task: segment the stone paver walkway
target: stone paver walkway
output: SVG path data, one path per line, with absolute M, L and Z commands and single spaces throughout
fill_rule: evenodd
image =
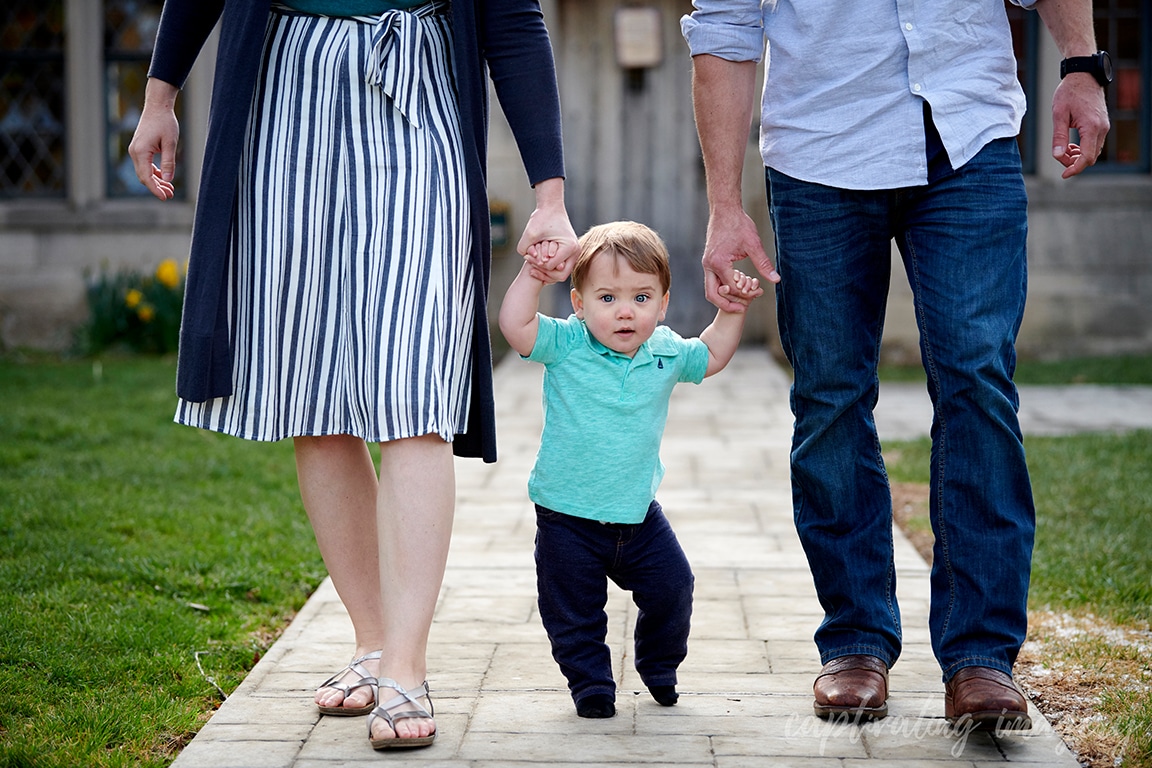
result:
M 1058 436 L 1087 431 L 1123 431 L 1135 429 L 1152 429 L 1152 386 L 1110 386 L 1085 384 L 1066 386 L 1020 386 L 1020 421 L 1026 437 Z M 880 398 L 874 413 L 882 439 L 909 439 L 927 435 L 932 415 L 931 401 L 923 384 L 882 383 Z
M 439 737 L 429 749 L 376 753 L 368 745 L 364 718 L 318 717 L 312 702 L 314 687 L 351 656 L 350 623 L 327 580 L 263 659 L 176 760 L 175 768 L 326 768 L 386 763 L 461 768 L 660 765 L 687 768 L 861 768 L 885 766 L 900 768 L 987 767 L 1010 763 L 1072 768 L 1078 764 L 1036 710 L 1034 730 L 1026 735 L 957 737 L 943 721 L 943 690 L 927 633 L 928 569 L 904 536 L 895 536 L 900 599 L 905 625 L 905 652 L 891 673 L 890 717 L 864 727 L 828 724 L 811 715 L 811 684 L 821 664 L 810 638 L 822 615 L 791 519 L 787 458 L 792 421 L 787 404 L 788 377 L 763 350 L 742 348 L 729 369 L 698 387 L 683 385 L 676 390 L 662 453 L 668 472 L 659 496 L 694 566 L 697 588 L 689 656 L 680 669 L 680 704 L 666 709 L 652 701 L 631 666 L 630 638 L 635 612 L 626 594 L 611 587 L 608 610 L 618 683 L 618 716 L 608 721 L 578 719 L 536 614 L 532 549 L 535 517 L 525 489 L 540 429 L 540 367 L 510 359 L 496 373 L 501 460 L 496 465 L 458 461 L 458 509 L 451 556 L 431 635 L 429 680 L 435 700 Z M 885 405 L 898 405 L 897 398 L 884 394 Z M 883 434 L 897 436 L 881 418 Z

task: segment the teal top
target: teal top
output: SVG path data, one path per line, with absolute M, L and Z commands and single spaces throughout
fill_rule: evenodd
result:
M 561 513 L 603 522 L 636 524 L 642 522 L 665 472 L 658 454 L 673 389 L 678 382 L 701 383 L 706 373 L 709 356 L 708 348 L 700 339 L 685 339 L 661 325 L 631 358 L 606 348 L 589 333 L 584 323 L 573 315 L 565 320 L 539 315 L 539 332 L 528 360 L 544 364 L 543 393 L 544 424 L 541 445 L 529 481 L 529 495 L 534 503 Z
M 280 0 L 285 6 L 308 14 L 340 17 L 380 15 L 390 10 L 405 10 L 426 4 L 429 0 Z

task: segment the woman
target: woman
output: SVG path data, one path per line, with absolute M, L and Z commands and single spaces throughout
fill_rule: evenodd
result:
M 301 494 L 327 568 L 355 626 L 355 660 L 320 687 L 315 698 L 322 713 L 369 716 L 369 738 L 376 749 L 430 745 L 436 732 L 425 680 L 427 638 L 447 558 L 454 506 L 453 454 L 495 460 L 491 367 L 486 310 L 490 252 L 485 170 L 489 70 L 535 191 L 537 204 L 518 247 L 525 254 L 547 242 L 548 267 L 564 272 L 578 246 L 564 207 L 559 103 L 549 40 L 537 0 L 306 0 L 276 3 L 264 0 L 166 0 L 159 28 L 141 120 L 129 150 L 141 181 L 160 200 L 171 199 L 177 131 L 174 101 L 206 37 L 219 19 L 221 30 L 206 151 L 191 247 L 177 376 L 178 422 L 257 440 L 294 439 Z M 378 478 L 365 441 L 381 443 Z

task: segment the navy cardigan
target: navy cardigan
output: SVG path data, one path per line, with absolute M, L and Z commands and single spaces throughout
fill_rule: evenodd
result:
M 242 142 L 260 64 L 260 57 L 271 0 L 165 0 L 149 75 L 182 88 L 210 30 L 220 21 L 221 31 L 202 174 L 194 224 L 179 345 L 177 395 L 195 403 L 232 394 L 232 355 L 226 295 L 229 244 Z M 514 135 L 531 185 L 564 174 L 559 102 L 553 55 L 538 0 L 451 0 L 451 11 L 459 102 L 474 239 L 470 256 L 477 285 L 473 346 L 472 396 L 467 432 L 454 440 L 454 453 L 495 461 L 496 451 L 491 352 L 486 308 L 490 270 L 490 239 L 486 176 L 489 74 Z

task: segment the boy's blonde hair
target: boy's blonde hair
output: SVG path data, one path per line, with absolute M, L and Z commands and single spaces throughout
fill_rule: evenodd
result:
M 663 241 L 655 231 L 645 225 L 631 221 L 617 221 L 591 227 L 579 240 L 581 250 L 571 274 L 572 287 L 579 292 L 582 288 L 593 259 L 602 252 L 609 252 L 626 260 L 632 269 L 638 273 L 656 275 L 659 279 L 663 293 L 667 294 L 670 288 L 671 276 L 668 251 Z

